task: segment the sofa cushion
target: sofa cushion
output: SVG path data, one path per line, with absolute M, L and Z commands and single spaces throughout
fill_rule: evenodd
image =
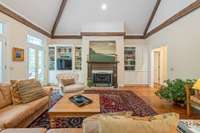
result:
M 110 113 L 100 114 L 94 115 L 85 119 L 84 118 L 83 125 L 83 129 L 85 133 L 99 133 L 100 123 L 98 120 L 99 117 L 101 117 L 101 115 L 104 115 L 117 116 L 115 115 L 120 116 L 128 116 L 126 117 L 131 116 L 134 114 L 131 110 L 130 112 L 118 112 Z
M 4 107 L 12 104 L 12 101 L 10 89 L 10 85 L 8 84 L 0 84 L 0 109 Z
M 63 87 L 63 91 L 67 93 L 70 93 L 80 91 L 84 89 L 86 87 L 84 85 L 80 84 L 72 84 L 74 85 L 70 85 Z
M 2 131 L 1 133 L 46 133 L 46 129 L 42 128 L 17 128 L 15 129 L 7 129 Z
M 70 85 L 75 84 L 75 80 L 72 78 L 70 79 L 61 79 L 61 82 L 63 86 L 67 86 Z
M 100 123 L 100 127 L 99 132 L 102 133 L 109 133 L 113 132 L 122 133 L 162 133 L 177 133 L 177 127 L 179 119 L 179 118 L 178 114 L 172 113 L 168 113 L 170 114 L 165 114 L 152 117 L 143 117 L 145 118 L 138 117 L 128 116 L 130 117 L 122 116 L 113 116 L 103 115 L 98 118 L 98 119 Z
M 17 127 L 20 123 L 24 121 L 30 116 L 47 104 L 48 104 L 49 98 L 48 96 L 45 97 L 32 102 L 26 104 L 12 105 L 6 107 L 0 110 L 0 123 L 3 123 L 3 127 L 0 127 L 1 128 L 12 128 Z

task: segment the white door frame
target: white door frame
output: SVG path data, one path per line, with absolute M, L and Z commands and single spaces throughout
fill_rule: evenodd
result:
M 0 58 L 2 58 L 2 76 L 1 74 L 2 78 L 2 82 L 6 82 L 7 80 L 7 73 L 8 75 L 7 71 L 8 67 L 7 69 L 7 61 L 6 56 L 7 58 L 6 54 L 7 56 L 7 50 L 6 41 L 4 37 L 0 36 L 0 41 L 4 42 L 2 44 L 2 54 Z
M 45 48 L 33 45 L 34 44 L 28 44 L 27 51 L 27 75 L 26 73 L 27 77 L 28 80 L 29 76 L 29 62 L 28 58 L 29 54 L 29 48 L 31 48 L 37 51 L 36 52 L 35 58 L 36 60 L 35 59 L 36 63 L 36 68 L 37 66 L 36 71 L 36 77 L 34 78 L 38 79 L 38 70 L 37 69 L 39 65 L 38 62 L 39 64 L 38 55 L 38 54 L 41 49 L 44 53 L 44 81 L 42 82 L 46 82 L 45 69 L 45 56 L 46 58 L 45 54 L 46 56 L 45 52 Z
M 159 72 L 160 76 L 159 74 L 160 80 L 160 84 L 162 85 L 167 78 L 168 77 L 167 74 L 167 47 L 165 46 L 163 47 L 157 48 L 152 50 L 151 53 L 151 85 L 153 88 L 154 84 L 154 66 L 155 68 L 154 63 L 154 58 L 155 52 L 159 52 L 160 54 L 160 65 L 159 63 L 160 69 L 160 74 Z

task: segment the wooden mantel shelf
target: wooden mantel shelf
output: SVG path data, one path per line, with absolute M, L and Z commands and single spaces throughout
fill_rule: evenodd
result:
M 97 62 L 91 61 L 87 61 L 88 64 L 118 64 L 119 62 L 118 61 L 112 62 Z

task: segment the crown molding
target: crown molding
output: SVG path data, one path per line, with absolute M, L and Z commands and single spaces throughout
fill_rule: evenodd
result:
M 81 32 L 81 36 L 125 36 L 126 33 L 124 32 Z
M 142 35 L 126 35 L 125 34 L 124 39 L 144 39 L 144 36 Z
M 177 21 L 191 13 L 197 9 L 200 8 L 200 0 L 198 0 L 196 1 L 185 8 L 173 16 L 167 20 L 165 21 L 161 24 L 149 32 L 144 36 L 145 39 L 160 31 L 165 28 Z
M 55 35 L 51 38 L 54 39 L 82 39 L 82 36 L 78 35 Z
M 1 12 L 6 15 L 25 25 L 34 30 L 50 38 L 51 38 L 51 37 L 50 33 L 49 33 L 43 29 L 37 26 L 29 21 L 23 17 L 17 14 L 0 3 L 0 12 Z

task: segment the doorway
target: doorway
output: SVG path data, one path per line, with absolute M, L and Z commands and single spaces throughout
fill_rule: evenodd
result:
M 40 49 L 32 48 L 28 48 L 28 78 L 31 79 L 36 79 L 40 81 L 42 83 L 44 83 L 45 76 L 44 69 L 44 63 L 45 59 L 44 61 L 45 56 L 44 54 L 44 50 Z
M 161 61 L 160 56 L 160 51 L 155 51 L 154 54 L 154 85 L 157 86 L 155 85 L 160 85 L 161 84 L 160 80 L 160 76 L 161 72 L 159 71 L 161 71 L 160 66 L 160 61 L 161 63 L 160 59 Z
M 5 49 L 6 47 L 4 39 L 3 40 L 0 36 L 0 82 L 5 82 L 6 80 L 6 60 L 4 59 L 5 57 L 4 56 L 6 53 L 5 54 L 6 50 Z
M 155 88 L 159 88 L 164 82 L 166 79 L 167 81 L 167 47 L 165 46 L 163 47 L 162 47 L 155 49 L 152 50 L 151 61 L 151 86 Z

